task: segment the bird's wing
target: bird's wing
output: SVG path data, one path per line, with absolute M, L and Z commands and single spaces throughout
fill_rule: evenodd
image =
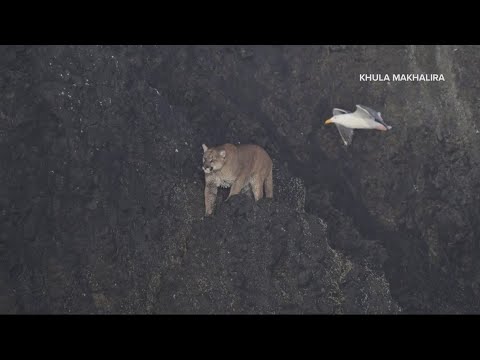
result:
M 356 110 L 354 114 L 357 116 L 367 119 L 373 120 L 377 118 L 376 117 L 374 113 L 373 115 L 369 110 L 372 110 L 361 105 L 356 105 Z
M 365 113 L 365 112 L 369 114 L 373 120 L 384 125 L 387 129 L 391 129 L 392 127 L 386 124 L 383 119 L 380 112 L 378 112 L 366 106 L 362 105 L 356 105 L 357 107 L 357 112 L 360 108 L 361 112 L 361 113 Z
M 336 126 L 345 145 L 347 146 L 351 144 L 353 136 L 354 130 L 338 124 L 339 123 L 335 123 Z
M 376 118 L 381 118 L 380 113 L 377 111 L 373 109 L 363 105 L 357 105 L 357 109 L 359 107 L 365 111 L 366 111 L 371 115 Z
M 333 110 L 333 114 L 334 116 L 337 115 L 349 113 L 346 111 L 341 109 L 335 108 Z

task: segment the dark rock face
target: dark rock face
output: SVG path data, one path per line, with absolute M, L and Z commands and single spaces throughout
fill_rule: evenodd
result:
M 334 46 L 2 46 L 0 53 L 0 209 L 0 312 L 5 313 L 454 313 L 480 313 L 480 209 L 479 130 L 477 90 L 480 86 L 479 46 Z M 214 145 L 224 143 L 256 143 L 266 148 L 274 162 L 274 200 L 264 199 L 256 203 L 248 195 L 239 195 L 224 203 L 227 191 L 220 191 L 214 216 L 204 219 L 202 156 L 201 144 Z M 382 112 L 385 121 L 394 128 L 389 132 L 358 131 L 351 147 L 343 147 L 336 128 L 322 125 L 334 106 L 353 110 L 356 104 L 364 104 Z M 360 73 L 444 73 L 445 83 L 359 82 Z

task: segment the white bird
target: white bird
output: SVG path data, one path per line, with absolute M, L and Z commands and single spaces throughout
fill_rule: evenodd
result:
M 381 113 L 362 105 L 356 105 L 356 112 L 350 113 L 344 110 L 336 108 L 333 109 L 333 117 L 325 121 L 325 124 L 334 123 L 336 126 L 345 145 L 347 146 L 351 144 L 354 131 L 354 129 L 373 129 L 383 131 L 390 130 L 392 127 L 386 124 L 381 117 Z

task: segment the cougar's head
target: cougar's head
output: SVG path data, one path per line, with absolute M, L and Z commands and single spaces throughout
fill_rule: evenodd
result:
M 208 148 L 204 143 L 202 146 L 204 151 L 203 158 L 203 164 L 202 168 L 206 174 L 222 169 L 225 163 L 226 153 L 225 149 L 218 150 L 214 148 Z

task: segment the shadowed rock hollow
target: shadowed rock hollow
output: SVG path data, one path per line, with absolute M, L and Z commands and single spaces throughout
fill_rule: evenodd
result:
M 480 141 L 477 99 L 480 85 L 479 46 L 324 46 L 2 46 L 0 54 L 0 209 L 0 312 L 6 313 L 479 313 L 480 286 L 479 157 Z M 239 195 L 224 203 L 228 191 L 220 190 L 214 217 L 204 218 L 202 158 L 202 142 L 210 146 L 225 143 L 256 143 L 266 148 L 274 162 L 274 200 L 264 199 L 256 203 L 248 195 Z M 322 125 L 334 106 L 353 110 L 358 103 L 380 110 L 386 122 L 394 128 L 389 132 L 358 131 L 350 148 L 343 147 L 336 128 Z M 443 73 L 446 82 L 359 82 L 360 73 Z

